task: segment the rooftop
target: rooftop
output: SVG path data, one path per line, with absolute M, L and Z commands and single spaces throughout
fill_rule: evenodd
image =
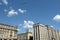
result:
M 4 24 L 0 23 L 0 25 L 2 25 L 12 27 L 16 27 L 18 26 L 13 26 L 6 24 Z
M 17 34 L 20 35 L 27 34 L 27 33 L 31 33 L 32 35 L 32 32 L 25 32 L 25 33 Z

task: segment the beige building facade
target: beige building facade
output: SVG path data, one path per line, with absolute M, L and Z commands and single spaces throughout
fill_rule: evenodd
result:
M 38 23 L 39 24 L 34 24 L 33 27 L 33 40 L 60 40 L 59 37 L 59 30 L 55 30 L 52 26 L 48 25 L 46 25 Z
M 26 32 L 24 33 L 18 34 L 18 40 L 30 40 L 30 36 L 32 36 L 32 32 Z
M 42 24 L 35 24 L 35 25 L 33 25 L 33 40 L 48 40 L 48 32 L 47 32 L 47 27 L 44 27 L 45 25 L 42 25 Z M 44 27 L 44 28 L 43 27 Z
M 59 32 L 59 40 L 60 38 L 60 30 Z
M 59 40 L 59 30 L 56 30 L 51 26 L 48 25 L 46 26 L 48 31 L 48 36 L 49 40 Z
M 17 40 L 17 27 L 4 24 L 0 24 L 0 40 Z

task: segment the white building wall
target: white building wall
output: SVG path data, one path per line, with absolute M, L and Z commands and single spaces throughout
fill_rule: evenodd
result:
M 40 25 L 34 25 L 36 26 L 32 29 L 35 30 L 34 33 L 35 35 L 33 37 L 34 40 L 48 40 L 48 36 L 47 27 Z
M 33 29 L 34 35 L 33 33 L 34 37 L 33 35 L 33 40 L 60 40 L 60 30 L 59 32 L 49 25 L 37 24 L 36 23 L 33 27 Z
M 42 26 L 39 26 L 40 28 L 40 40 L 48 40 L 48 35 L 47 28 L 44 26 L 41 27 Z

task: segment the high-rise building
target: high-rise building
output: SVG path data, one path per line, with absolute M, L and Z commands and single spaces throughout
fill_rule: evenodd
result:
M 0 40 L 17 40 L 17 27 L 5 24 L 0 24 Z
M 35 24 L 33 26 L 33 40 L 59 40 L 59 31 L 54 29 L 53 26 L 41 24 L 39 23 Z

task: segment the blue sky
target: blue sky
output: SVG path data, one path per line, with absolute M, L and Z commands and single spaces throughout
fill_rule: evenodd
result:
M 0 23 L 7 24 L 15 26 L 18 26 L 19 32 L 20 33 L 27 31 L 26 30 L 26 26 L 28 25 L 30 29 L 30 26 L 32 27 L 33 24 L 36 23 L 41 23 L 46 25 L 50 25 L 54 26 L 55 29 L 60 30 L 60 0 L 0 0 Z M 32 25 L 30 25 L 30 24 L 31 24 Z

